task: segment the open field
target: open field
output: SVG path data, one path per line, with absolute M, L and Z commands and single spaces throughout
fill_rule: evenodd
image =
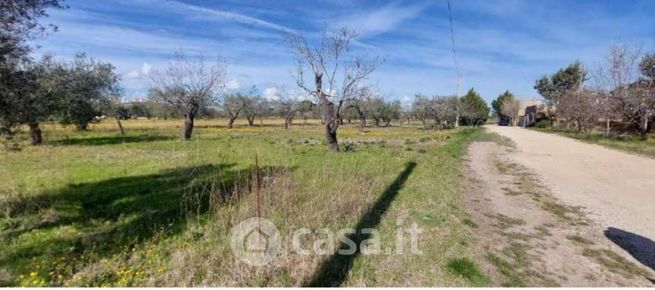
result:
M 93 125 L 86 133 L 51 125 L 43 126 L 47 145 L 0 153 L 0 173 L 2 198 L 0 202 L 0 284 L 5 285 L 38 286 L 145 286 L 212 285 L 275 286 L 312 284 L 357 286 L 426 285 L 463 286 L 484 285 L 490 282 L 479 270 L 472 252 L 473 227 L 460 196 L 462 156 L 468 143 L 480 134 L 478 128 L 434 132 L 411 127 L 370 128 L 368 133 L 359 133 L 354 126 L 345 125 L 339 132 L 342 153 L 330 152 L 324 142 L 323 128 L 314 121 L 304 129 L 299 122 L 290 130 L 281 129 L 282 121 L 265 120 L 263 126 L 226 129 L 226 120 L 198 120 L 192 142 L 178 142 L 180 120 L 150 121 L 124 121 L 126 136 L 117 136 L 113 121 Z M 357 255 L 344 259 L 330 259 L 330 255 L 300 255 L 285 247 L 270 266 L 259 268 L 246 265 L 235 258 L 230 251 L 229 234 L 232 226 L 255 214 L 256 200 L 251 193 L 255 155 L 262 173 L 262 216 L 273 221 L 285 239 L 293 229 L 302 227 L 338 229 L 365 226 L 379 229 L 382 249 L 393 245 L 398 226 L 416 223 L 425 230 L 418 241 L 422 254 Z
M 581 133 L 558 130 L 551 128 L 530 128 L 542 132 L 553 133 L 572 138 L 585 142 L 604 146 L 615 149 L 621 150 L 627 152 L 634 153 L 655 158 L 655 137 L 653 134 L 646 140 L 639 140 L 638 136 L 614 137 L 607 137 L 599 133 Z

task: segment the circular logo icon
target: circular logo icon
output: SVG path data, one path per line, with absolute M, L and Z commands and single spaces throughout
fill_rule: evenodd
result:
M 266 219 L 254 217 L 245 220 L 232 228 L 231 239 L 231 247 L 234 255 L 247 264 L 255 266 L 264 266 L 271 262 L 277 255 L 281 247 L 281 237 L 277 228 L 272 222 Z

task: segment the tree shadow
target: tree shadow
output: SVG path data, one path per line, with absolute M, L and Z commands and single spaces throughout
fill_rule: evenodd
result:
M 115 136 L 87 137 L 88 138 L 66 138 L 49 142 L 54 145 L 72 145 L 95 146 L 110 145 L 126 143 L 151 142 L 163 141 L 167 141 L 177 139 L 173 136 L 149 135 L 139 135 L 125 136 L 117 135 Z
M 605 236 L 613 242 L 625 250 L 637 260 L 644 265 L 655 271 L 655 241 L 643 236 L 609 226 L 604 232 Z
M 206 164 L 198 166 L 170 169 L 154 174 L 114 178 L 92 183 L 75 184 L 50 192 L 46 192 L 34 197 L 3 202 L 0 207 L 8 208 L 18 215 L 6 220 L 0 229 L 0 242 L 13 247 L 0 250 L 0 264 L 16 269 L 23 269 L 32 262 L 40 260 L 50 260 L 60 257 L 72 258 L 89 253 L 95 259 L 112 256 L 144 242 L 154 237 L 164 237 L 178 234 L 185 230 L 187 219 L 210 213 L 213 207 L 237 201 L 248 192 L 252 182 L 253 168 L 233 170 L 234 164 L 224 164 L 218 165 Z M 289 169 L 281 167 L 260 167 L 261 176 L 268 176 Z M 63 233 L 74 232 L 71 236 Z
M 355 228 L 355 233 L 345 236 L 350 240 L 354 242 L 357 247 L 355 253 L 347 255 L 339 254 L 339 251 L 349 250 L 351 246 L 347 243 L 341 242 L 336 253 L 334 254 L 324 262 L 311 280 L 304 286 L 315 287 L 338 287 L 344 282 L 353 265 L 354 261 L 361 253 L 360 244 L 373 236 L 369 233 L 362 233 L 362 229 L 369 229 L 377 227 L 381 221 L 382 217 L 386 212 L 411 173 L 416 166 L 416 162 L 410 162 L 405 165 L 405 168 L 385 190 L 382 194 L 375 202 L 360 218 Z

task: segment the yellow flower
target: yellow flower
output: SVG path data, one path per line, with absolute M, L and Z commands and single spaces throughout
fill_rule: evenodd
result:
M 31 272 L 30 275 L 32 277 L 36 276 L 37 274 L 37 272 Z

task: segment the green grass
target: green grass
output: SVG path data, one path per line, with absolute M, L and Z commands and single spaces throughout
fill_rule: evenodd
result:
M 634 278 L 634 276 L 644 276 L 646 277 L 650 274 L 648 272 L 636 266 L 631 262 L 619 255 L 610 250 L 606 249 L 599 249 L 585 248 L 582 253 L 583 256 L 588 257 L 595 260 L 599 263 L 603 265 L 609 270 L 614 273 L 621 275 L 627 278 Z
M 635 153 L 653 158 L 655 158 L 655 136 L 651 136 L 646 140 L 641 140 L 636 136 L 614 137 L 610 137 L 595 133 L 581 133 L 559 130 L 552 128 L 530 128 L 542 132 L 553 133 L 572 138 L 588 143 L 601 145 L 607 147 L 631 153 Z
M 467 258 L 459 258 L 457 259 L 452 259 L 446 264 L 446 268 L 453 273 L 461 276 L 465 278 L 469 281 L 475 286 L 484 286 L 489 285 L 490 281 L 481 271 L 476 263 Z
M 0 152 L 0 232 L 0 285 L 25 286 L 290 286 L 305 284 L 320 271 L 326 256 L 302 256 L 285 249 L 273 264 L 259 269 L 246 265 L 233 258 L 229 245 L 230 229 L 242 220 L 255 215 L 255 199 L 250 192 L 255 155 L 263 173 L 262 215 L 275 223 L 285 239 L 295 228 L 330 229 L 354 228 L 359 223 L 373 225 L 381 234 L 381 248 L 394 246 L 398 227 L 418 223 L 424 230 L 419 242 L 422 255 L 362 255 L 355 258 L 342 282 L 345 287 L 367 285 L 470 286 L 476 283 L 444 269 L 438 262 L 471 255 L 471 230 L 460 224 L 466 216 L 460 194 L 460 171 L 466 146 L 481 134 L 478 129 L 423 131 L 413 127 L 371 128 L 369 133 L 359 133 L 354 126 L 344 126 L 339 132 L 340 142 L 348 152 L 333 153 L 327 150 L 322 129 L 315 122 L 304 128 L 298 124 L 289 130 L 282 129 L 280 123 L 267 120 L 265 126 L 249 128 L 242 125 L 228 131 L 223 120 L 199 120 L 191 142 L 177 141 L 180 120 L 163 121 L 124 121 L 127 136 L 117 136 L 113 122 L 93 125 L 87 133 L 52 125 L 43 125 L 47 145 L 35 147 L 24 145 L 21 151 Z M 390 190 L 394 195 L 372 223 L 369 209 Z M 394 183 L 412 161 L 415 165 L 400 185 Z M 17 140 L 26 143 L 27 135 L 20 135 Z

